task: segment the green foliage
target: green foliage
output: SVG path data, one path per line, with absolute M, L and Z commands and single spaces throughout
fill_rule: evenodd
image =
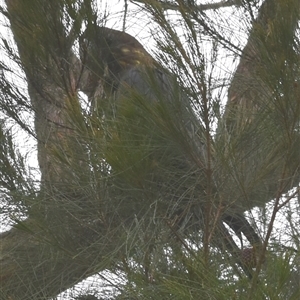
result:
M 229 56 L 239 49 L 223 30 L 222 14 L 212 23 L 213 13 L 205 13 L 194 2 L 187 5 L 179 1 L 176 7 L 178 19 L 174 20 L 164 13 L 164 3 L 147 2 L 143 9 L 157 24 L 158 61 L 148 66 L 135 66 L 141 90 L 131 88 L 121 76 L 115 80 L 124 81 L 122 86 L 117 85 L 88 101 L 98 103 L 89 111 L 82 107 L 78 91 L 81 80 L 87 80 L 81 62 L 72 54 L 75 39 L 80 36 L 82 22 L 93 23 L 96 13 L 89 1 L 43 1 L 44 6 L 35 1 L 16 2 L 7 0 L 12 30 L 18 47 L 18 55 L 3 37 L 3 48 L 9 58 L 17 57 L 27 76 L 29 98 L 9 77 L 14 69 L 3 63 L 5 71 L 1 79 L 2 100 L 0 105 L 7 122 L 0 125 L 0 184 L 3 212 L 10 214 L 15 227 L 7 234 L 1 235 L 0 267 L 0 299 L 49 299 L 91 275 L 107 270 L 123 279 L 113 299 L 299 299 L 299 229 L 293 212 L 299 209 L 299 204 L 288 206 L 297 190 L 289 191 L 299 184 L 300 148 L 299 126 L 300 106 L 299 71 L 298 0 L 266 0 L 254 23 L 235 75 L 224 74 L 218 63 L 225 54 Z M 264 239 L 252 281 L 247 278 L 238 264 L 240 253 L 223 246 L 233 233 L 219 228 L 222 214 L 243 213 L 257 205 L 261 206 L 275 198 L 262 225 L 257 215 L 249 215 L 249 220 Z M 12 133 L 4 128 L 12 121 L 28 133 L 33 133 L 32 126 L 21 117 L 20 111 L 34 113 L 39 165 L 42 175 L 40 184 L 32 184 L 37 180 L 29 173 L 25 158 L 17 151 Z M 276 217 L 283 208 L 290 228 L 284 233 L 291 242 L 291 248 L 284 248 L 282 237 L 277 237 L 274 229 Z M 236 20 L 247 22 L 254 9 L 250 2 L 243 5 L 243 15 Z M 222 113 L 222 94 L 230 81 L 228 104 Z M 104 72 L 93 74 L 100 85 L 112 79 Z M 243 238 L 238 236 L 236 249 L 247 247 Z M 240 13 L 239 9 L 233 8 L 232 13 Z M 178 27 L 184 32 L 177 35 Z M 108 283 L 109 276 L 102 275 Z

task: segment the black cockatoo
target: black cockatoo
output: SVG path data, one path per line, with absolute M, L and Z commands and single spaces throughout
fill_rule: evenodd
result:
M 133 113 L 140 114 L 132 130 L 136 127 L 144 127 L 143 121 L 148 122 L 148 127 L 153 127 L 149 139 L 157 138 L 154 132 L 160 130 L 164 132 L 162 136 L 166 144 L 165 153 L 173 146 L 180 149 L 174 158 L 163 159 L 164 152 L 159 152 L 160 157 L 155 157 L 152 161 L 153 165 L 159 165 L 159 171 L 155 180 L 159 191 L 168 191 L 168 201 L 173 201 L 172 209 L 167 208 L 167 215 L 171 218 L 178 215 L 177 228 L 181 226 L 192 227 L 194 231 L 203 228 L 203 221 L 206 181 L 200 177 L 205 177 L 205 170 L 206 152 L 202 126 L 196 116 L 190 100 L 184 94 L 177 83 L 176 78 L 160 66 L 135 38 L 124 32 L 94 25 L 89 27 L 82 36 L 80 41 L 81 53 L 81 60 L 85 70 L 81 90 L 93 101 L 104 101 L 109 98 L 113 98 L 122 113 L 127 104 L 123 101 L 135 102 L 131 99 L 136 99 L 136 106 L 143 109 L 132 110 L 122 115 L 132 117 Z M 252 245 L 256 246 L 261 244 L 261 240 L 241 212 L 235 213 L 234 209 L 230 209 L 230 213 L 225 212 L 221 214 L 218 231 L 222 239 L 216 238 L 219 247 L 225 246 L 232 253 L 238 249 L 224 225 L 226 222 L 240 238 L 242 232 Z M 148 192 L 151 193 L 152 189 L 151 183 L 156 175 L 154 171 L 144 175 L 146 179 L 141 179 L 138 184 L 142 185 L 149 184 Z M 153 115 L 152 123 L 144 117 L 146 111 Z M 166 179 L 165 174 L 178 173 L 170 179 Z M 167 193 L 161 192 L 157 197 L 165 197 Z M 161 111 L 166 112 L 166 117 L 159 115 Z M 132 168 L 128 164 L 126 168 Z

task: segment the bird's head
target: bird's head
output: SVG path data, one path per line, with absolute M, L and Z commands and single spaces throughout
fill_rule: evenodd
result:
M 153 63 L 153 59 L 136 39 L 127 33 L 104 27 L 94 26 L 88 27 L 80 38 L 81 60 L 85 67 L 100 77 L 112 80 L 119 79 L 123 72 L 138 65 L 150 65 Z

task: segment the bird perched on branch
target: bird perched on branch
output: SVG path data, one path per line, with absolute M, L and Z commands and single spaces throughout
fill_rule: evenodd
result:
M 80 40 L 80 44 L 81 60 L 86 70 L 88 70 L 88 77 L 82 89 L 83 92 L 90 96 L 94 96 L 100 80 L 106 91 L 106 97 L 113 92 L 115 92 L 123 76 L 134 67 L 141 66 L 152 66 L 155 62 L 152 58 L 138 41 L 127 33 L 103 27 L 95 26 L 89 26 L 81 37 Z
M 167 208 L 170 214 L 181 215 L 187 225 L 189 218 L 185 216 L 185 212 L 195 215 L 198 220 L 203 213 L 205 204 L 201 203 L 199 212 L 199 201 L 192 200 L 202 194 L 205 199 L 205 181 L 205 165 L 205 147 L 202 138 L 203 129 L 194 112 L 190 101 L 181 91 L 174 76 L 160 66 L 135 38 L 123 32 L 103 27 L 92 25 L 83 33 L 80 41 L 81 49 L 81 60 L 85 70 L 81 89 L 92 100 L 97 97 L 104 101 L 112 96 L 116 102 L 125 97 L 127 102 L 137 101 L 132 104 L 141 107 L 141 112 L 135 109 L 134 113 L 140 114 L 139 119 L 131 129 L 135 131 L 144 126 L 143 122 L 148 122 L 147 128 L 153 126 L 149 140 L 156 139 L 155 131 L 163 130 L 164 154 L 168 152 L 168 142 L 171 149 L 175 145 L 184 149 L 175 158 L 165 159 L 157 158 L 161 163 L 158 174 L 160 191 L 160 198 L 163 189 L 173 189 L 168 195 L 172 195 L 176 209 Z M 219 221 L 228 224 L 240 238 L 243 233 L 252 245 L 260 244 L 261 240 L 244 216 L 239 213 L 230 213 L 225 212 Z M 223 244 L 232 253 L 238 249 L 223 224 L 220 231 L 224 237 Z M 139 175 L 135 179 L 143 186 L 153 180 L 155 172 L 151 170 L 151 174 Z M 193 182 L 201 182 L 202 191 L 198 193 L 191 192 L 191 182 L 189 178 L 193 178 Z M 170 173 L 180 173 L 180 178 L 174 176 L 169 180 L 162 176 L 165 169 Z M 133 165 L 122 166 L 123 169 L 130 169 L 136 171 Z M 145 116 L 150 110 L 152 119 L 147 121 Z M 197 230 L 201 229 L 201 220 L 197 226 Z M 160 117 L 162 109 L 166 114 Z M 140 183 L 144 175 L 147 179 Z M 173 196 L 180 192 L 178 197 Z M 128 178 L 131 173 L 126 173 Z M 154 158 L 152 164 L 156 164 Z M 196 205 L 190 204 L 196 201 Z M 190 209 L 185 209 L 190 205 Z

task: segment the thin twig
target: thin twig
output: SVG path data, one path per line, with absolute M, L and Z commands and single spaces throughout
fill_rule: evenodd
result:
M 278 211 L 284 206 L 291 200 L 295 197 L 297 196 L 300 191 L 300 187 L 298 187 L 294 193 L 289 196 L 286 200 L 279 205 L 277 207 L 277 211 Z
M 226 1 L 220 1 L 220 2 L 204 4 L 194 5 L 194 9 L 196 9 L 199 11 L 211 10 L 216 9 L 233 6 L 241 6 L 243 1 L 239 0 L 228 0 Z M 162 9 L 167 10 L 173 10 L 177 11 L 180 10 L 180 5 L 176 4 L 174 3 L 176 2 L 168 1 L 144 0 L 132 0 L 130 1 L 134 3 L 136 2 L 144 4 L 148 4 L 152 5 L 153 4 L 160 5 Z M 187 1 L 186 3 L 187 6 L 190 5 Z
M 282 183 L 279 188 L 277 192 L 277 195 L 275 199 L 275 202 L 268 228 L 266 236 L 262 246 L 260 250 L 258 261 L 256 267 L 256 271 L 254 274 L 252 281 L 252 285 L 250 290 L 248 299 L 252 299 L 253 294 L 256 288 L 258 281 L 258 276 L 260 272 L 265 256 L 273 228 L 274 228 L 274 224 L 279 208 L 283 206 L 287 201 L 283 201 L 285 202 L 283 204 L 279 204 L 282 195 L 285 188 L 285 186 L 282 180 Z M 283 179 L 285 174 L 285 170 L 284 169 L 282 173 L 282 177 Z M 288 201 L 290 200 L 289 198 Z
M 124 3 L 124 9 L 123 24 L 122 29 L 125 33 L 126 26 L 126 22 L 128 10 L 128 0 L 125 0 Z

